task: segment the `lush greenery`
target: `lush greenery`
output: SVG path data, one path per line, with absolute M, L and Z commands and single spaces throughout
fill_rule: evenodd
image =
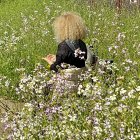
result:
M 136 9 L 135 11 L 123 9 L 121 14 L 118 13 L 112 8 L 103 3 L 98 4 L 94 6 L 89 5 L 86 1 L 64 0 L 33 0 L 16 0 L 10 1 L 6 0 L 0 2 L 0 89 L 0 95 L 12 99 L 25 103 L 25 105 L 21 111 L 15 112 L 8 111 L 1 120 L 3 124 L 4 130 L 1 139 L 33 140 L 44 139 L 50 140 L 59 139 L 77 140 L 81 139 L 110 140 L 118 140 L 125 139 L 136 140 L 140 139 L 140 120 L 139 118 L 140 110 L 140 37 L 139 27 L 140 20 L 140 13 Z M 89 36 L 84 40 L 87 45 L 94 45 L 93 51 L 101 59 L 99 63 L 106 68 L 105 72 L 101 67 L 97 67 L 94 71 L 91 67 L 83 74 L 80 77 L 77 92 L 59 92 L 52 90 L 48 87 L 50 80 L 54 74 L 48 70 L 48 65 L 41 58 L 47 54 L 56 52 L 57 45 L 54 39 L 53 31 L 51 27 L 54 17 L 65 11 L 75 11 L 79 13 L 85 21 L 89 31 Z M 114 63 L 110 65 L 104 63 L 103 59 L 113 59 Z M 63 86 L 67 83 L 67 79 L 61 82 Z M 51 82 L 55 83 L 55 80 Z M 60 86 L 59 88 L 64 88 Z

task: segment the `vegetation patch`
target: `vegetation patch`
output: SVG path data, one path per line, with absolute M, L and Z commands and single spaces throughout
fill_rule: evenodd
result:
M 127 139 L 136 140 L 140 139 L 140 121 L 139 117 L 140 111 L 140 64 L 139 60 L 140 56 L 140 33 L 139 31 L 140 15 L 138 7 L 129 9 L 121 9 L 121 12 L 116 10 L 106 0 L 101 3 L 91 3 L 79 0 L 78 1 L 72 0 L 68 1 L 64 0 L 60 1 L 54 0 L 33 0 L 16 1 L 0 1 L 0 82 L 0 94 L 2 99 L 6 96 L 7 100 L 0 100 L 0 106 L 7 110 L 1 116 L 1 122 L 3 131 L 1 135 L 2 140 L 8 139 L 31 140 L 36 139 L 43 140 L 72 139 L 76 140 L 81 139 L 105 140 L 118 139 Z M 78 87 L 76 92 L 59 92 L 55 91 L 51 88 L 50 81 L 54 74 L 50 71 L 47 63 L 40 59 L 50 53 L 55 53 L 57 48 L 51 26 L 55 16 L 59 15 L 62 11 L 74 11 L 79 13 L 85 21 L 88 29 L 88 37 L 84 40 L 87 45 L 93 45 L 93 51 L 99 58 L 99 62 L 101 66 L 106 67 L 105 71 L 100 66 L 93 70 L 91 66 L 84 74 L 79 75 L 79 79 Z M 104 63 L 103 59 L 113 59 L 114 63 L 112 65 Z M 19 110 L 15 107 L 20 107 L 20 103 L 22 107 Z M 60 82 L 66 83 L 66 80 Z M 55 79 L 52 83 L 56 83 Z M 58 88 L 63 88 L 63 85 Z M 66 85 L 69 87 L 72 85 Z

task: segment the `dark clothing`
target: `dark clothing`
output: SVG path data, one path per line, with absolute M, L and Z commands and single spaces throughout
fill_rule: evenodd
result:
M 56 73 L 58 70 L 56 66 L 59 65 L 60 67 L 61 63 L 65 63 L 78 67 L 76 68 L 80 68 L 85 67 L 85 61 L 87 58 L 87 51 L 86 44 L 81 40 L 76 41 L 79 43 L 75 46 L 76 49 L 80 49 L 81 52 L 84 52 L 82 53 L 84 58 L 81 58 L 76 56 L 74 51 L 70 48 L 66 42 L 66 41 L 61 42 L 58 46 L 58 48 L 56 56 L 56 60 L 50 67 L 50 69 L 55 71 Z

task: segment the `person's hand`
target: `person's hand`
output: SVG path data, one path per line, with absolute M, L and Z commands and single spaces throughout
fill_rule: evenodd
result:
M 50 66 L 52 64 L 56 61 L 56 56 L 52 54 L 51 54 L 47 55 L 48 56 L 41 58 L 44 60 L 48 62 Z

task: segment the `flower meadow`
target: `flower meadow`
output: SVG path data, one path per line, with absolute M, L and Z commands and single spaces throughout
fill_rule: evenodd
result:
M 87 1 L 73 0 L 68 1 L 64 0 L 60 1 L 56 0 L 45 0 L 37 1 L 26 0 L 8 1 L 9 0 L 0 2 L 0 94 L 1 98 L 5 98 L 19 102 L 24 104 L 21 110 L 7 110 L 0 115 L 1 124 L 0 139 L 3 140 L 81 140 L 140 140 L 140 51 L 140 24 L 140 13 L 138 8 L 123 9 L 119 14 L 107 1 L 98 2 L 93 5 Z M 77 81 L 77 89 L 71 90 L 74 87 L 67 76 L 64 80 L 57 76 L 57 85 L 55 85 L 56 81 L 54 77 L 55 73 L 49 70 L 49 65 L 40 58 L 50 53 L 55 53 L 57 47 L 51 27 L 54 17 L 64 11 L 74 11 L 79 13 L 85 21 L 88 29 L 88 37 L 84 40 L 88 46 L 93 45 L 93 52 L 99 57 L 99 64 L 95 68 L 88 66 L 87 70 L 79 75 Z M 104 61 L 110 59 L 114 61 L 111 65 Z

